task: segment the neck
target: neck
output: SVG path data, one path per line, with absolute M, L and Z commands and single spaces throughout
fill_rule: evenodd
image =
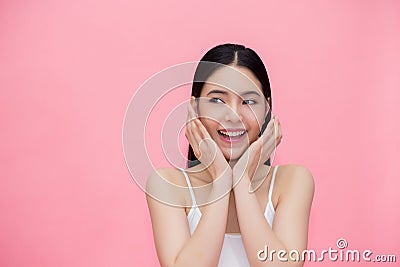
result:
M 229 166 L 232 168 L 235 166 L 238 161 L 239 160 L 230 160 L 229 162 Z

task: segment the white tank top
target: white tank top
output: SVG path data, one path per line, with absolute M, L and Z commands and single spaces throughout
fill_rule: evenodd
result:
M 241 236 L 242 235 L 236 234 L 225 234 L 224 240 L 220 257 L 218 267 L 245 267 L 250 266 L 245 250 Z M 191 196 L 192 200 L 192 207 L 189 212 L 187 216 L 190 232 L 191 236 L 196 228 L 200 220 L 201 216 L 201 212 L 197 205 L 194 194 L 193 189 L 191 185 L 190 180 L 186 172 L 183 172 L 186 179 Z M 272 194 L 276 173 L 278 167 L 277 165 L 274 169 L 270 185 L 268 196 L 268 201 L 264 215 L 269 225 L 272 227 L 275 211 L 272 202 Z

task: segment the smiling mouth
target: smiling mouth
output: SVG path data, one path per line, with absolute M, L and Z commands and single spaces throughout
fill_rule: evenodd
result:
M 217 131 L 219 135 L 224 141 L 228 142 L 232 142 L 241 140 L 244 135 L 245 135 L 247 131 L 242 129 L 234 130 L 229 130 L 223 129 L 225 130 L 219 130 Z

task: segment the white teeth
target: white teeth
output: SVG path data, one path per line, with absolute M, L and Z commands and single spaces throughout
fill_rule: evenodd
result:
M 242 135 L 246 132 L 244 131 L 240 131 L 230 132 L 222 130 L 219 131 L 219 132 L 224 135 L 231 137 L 234 137 Z

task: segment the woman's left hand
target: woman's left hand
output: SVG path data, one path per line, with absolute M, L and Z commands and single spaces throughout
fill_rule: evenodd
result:
M 274 150 L 280 143 L 282 138 L 282 134 L 280 124 L 278 119 L 275 115 L 270 121 L 267 126 L 264 132 L 257 140 L 253 142 L 240 158 L 233 168 L 233 181 L 235 185 L 238 181 L 244 178 L 250 181 L 253 177 L 258 167 L 262 165 L 267 161 L 271 154 Z

